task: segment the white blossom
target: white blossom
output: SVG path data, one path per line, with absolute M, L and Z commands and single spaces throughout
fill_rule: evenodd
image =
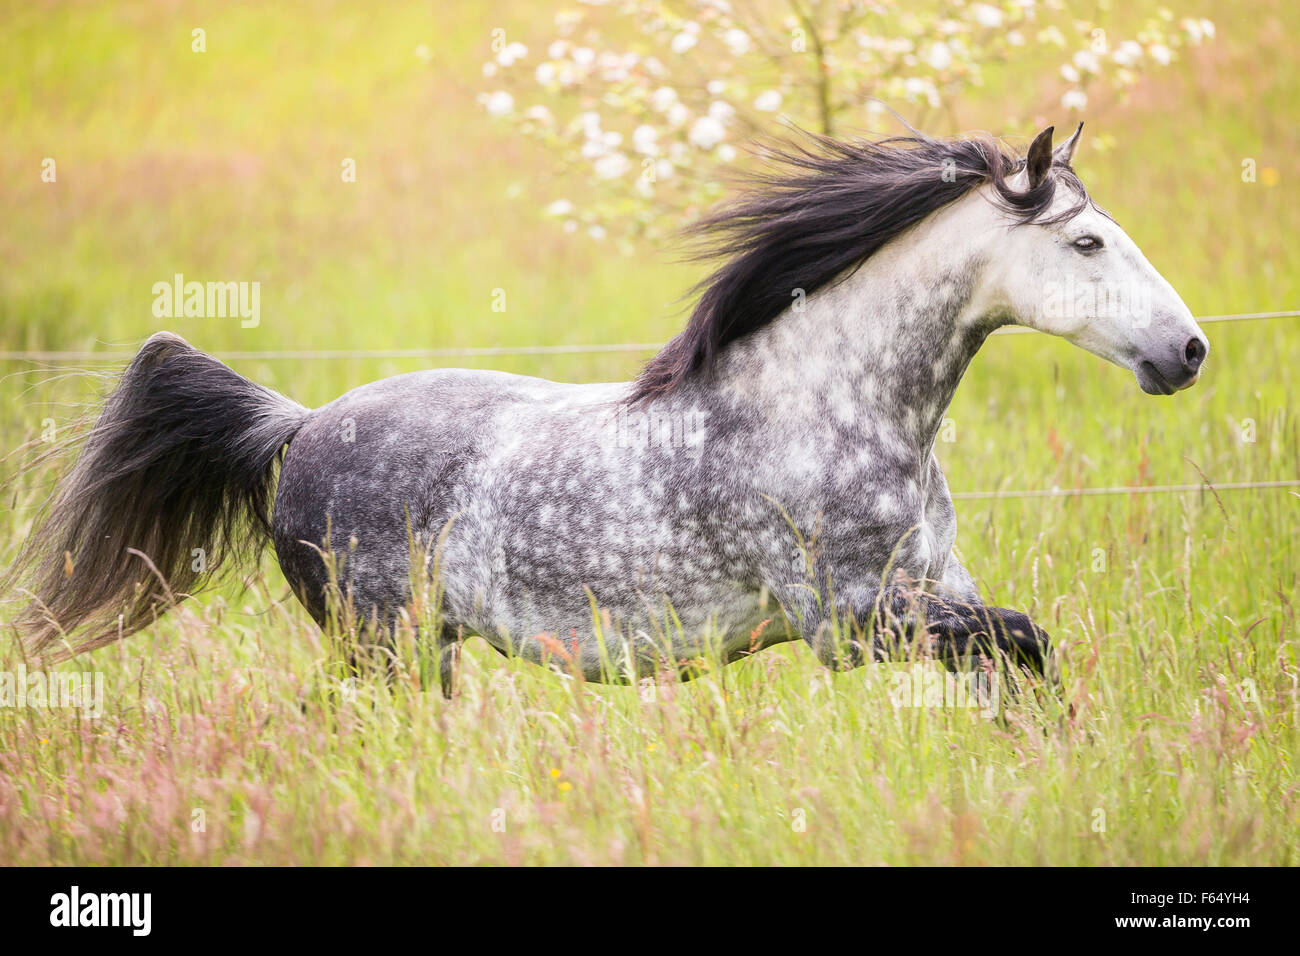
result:
M 669 87 L 658 87 L 651 95 L 650 101 L 652 106 L 656 111 L 665 112 L 675 104 L 677 103 L 678 99 L 676 91 Z
M 731 120 L 735 115 L 735 108 L 726 102 L 720 100 L 716 100 L 711 102 L 707 110 L 708 116 L 724 124 Z
M 1079 50 L 1073 56 L 1073 63 L 1079 70 L 1086 73 L 1095 74 L 1099 73 L 1101 68 L 1097 56 L 1089 50 Z
M 930 106 L 937 107 L 940 102 L 937 91 L 932 83 L 920 77 L 908 77 L 902 85 L 908 98 L 915 101 L 923 98 Z
M 1061 106 L 1067 110 L 1076 111 L 1081 111 L 1085 109 L 1088 101 L 1086 92 L 1080 89 L 1072 89 L 1063 94 L 1061 101 Z
M 509 115 L 513 111 L 514 105 L 513 95 L 505 91 L 499 90 L 484 96 L 482 101 L 488 113 L 493 116 L 502 117 Z
M 522 43 L 512 42 L 486 56 L 480 104 L 494 117 L 505 117 L 517 131 L 556 152 L 564 164 L 580 155 L 590 180 L 582 194 L 546 205 L 546 214 L 567 231 L 609 237 L 625 249 L 639 237 L 658 238 L 674 211 L 700 207 L 718 198 L 716 167 L 736 162 L 749 128 L 740 126 L 738 110 L 766 121 L 783 114 L 804 125 L 818 120 L 793 71 L 760 55 L 760 37 L 770 37 L 776 57 L 782 58 L 783 37 L 801 26 L 798 14 L 785 6 L 747 5 L 744 13 L 730 13 L 727 0 L 689 0 L 677 6 L 639 0 L 577 0 L 576 7 L 554 15 L 555 31 Z M 849 22 L 843 31 L 822 36 L 833 117 L 848 128 L 865 118 L 874 126 L 888 113 L 882 102 L 852 95 L 866 88 L 885 101 L 939 108 L 979 87 L 984 66 L 1035 43 L 1060 49 L 1057 77 L 1041 77 L 1058 88 L 1059 110 L 1086 111 L 1093 88 L 1104 94 L 1132 86 L 1144 71 L 1174 62 L 1181 45 L 1205 42 L 1215 34 L 1212 21 L 1160 11 L 1127 40 L 1098 33 L 1098 24 L 1063 0 L 967 0 L 912 10 L 908 4 L 869 3 L 879 23 Z M 435 55 L 425 42 L 415 54 L 427 63 Z M 837 0 L 831 5 L 858 8 L 864 0 Z
M 711 150 L 725 138 L 725 129 L 722 123 L 712 116 L 698 117 L 692 125 L 688 134 L 689 141 L 694 145 L 705 150 Z
M 723 41 L 734 56 L 742 56 L 748 52 L 751 46 L 751 39 L 745 31 L 738 28 L 733 28 L 726 31 L 723 35 Z
M 527 55 L 527 47 L 518 41 L 507 44 L 501 51 L 497 53 L 496 60 L 502 66 L 508 67 L 514 64 L 517 60 L 521 59 Z
M 633 132 L 632 140 L 634 150 L 643 155 L 655 155 L 658 151 L 657 138 L 658 132 L 653 126 L 646 124 L 640 124 Z
M 1132 66 L 1141 58 L 1143 51 L 1139 44 L 1131 40 L 1126 40 L 1119 45 L 1112 54 L 1113 61 L 1120 66 Z
M 620 152 L 610 152 L 595 160 L 593 164 L 593 170 L 598 177 L 604 179 L 613 179 L 623 176 L 631 167 L 631 162 L 626 155 Z
M 932 45 L 927 53 L 926 59 L 930 66 L 937 70 L 942 70 L 951 65 L 952 59 L 952 55 L 951 50 L 946 43 L 937 42 Z
M 1060 28 L 1053 24 L 1039 31 L 1037 38 L 1040 43 L 1063 47 L 1065 44 L 1065 37 Z

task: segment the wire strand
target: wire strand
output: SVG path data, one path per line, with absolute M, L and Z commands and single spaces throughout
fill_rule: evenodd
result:
M 1264 489 L 1300 488 L 1300 479 L 1271 481 L 1179 484 L 1161 485 L 1063 489 L 1059 488 L 998 491 L 950 492 L 952 500 L 1026 499 L 1035 498 L 1059 498 L 1116 495 L 1169 494 L 1203 491 L 1209 492 Z
M 660 350 L 664 343 L 616 343 L 612 344 L 398 349 L 356 350 L 279 350 L 214 352 L 215 357 L 227 360 L 303 360 L 392 359 L 591 354 L 630 353 Z M 136 352 L 105 352 L 69 350 L 58 351 L 0 350 L 0 361 L 54 362 L 69 361 L 89 361 L 118 362 L 133 359 Z M 1229 314 L 1198 317 L 1197 321 L 1202 324 L 1300 317 L 1300 310 Z M 1012 326 L 996 330 L 993 335 L 1025 334 L 1036 331 L 1026 327 Z

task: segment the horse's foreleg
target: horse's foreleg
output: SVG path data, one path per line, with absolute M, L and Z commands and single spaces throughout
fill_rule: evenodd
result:
M 966 667 L 973 658 L 1006 658 L 1013 666 L 1026 668 L 1035 674 L 1050 675 L 1054 670 L 1050 637 L 1023 612 L 949 599 L 902 587 L 892 589 L 841 607 L 834 621 L 819 618 L 811 628 L 804 627 L 805 636 L 824 665 L 841 670 L 857 667 L 870 657 L 879 660 L 897 660 L 909 654 L 920 636 L 927 638 L 938 659 L 951 669 Z
M 937 601 L 928 601 L 924 611 L 924 626 L 937 644 L 938 657 L 951 669 L 963 667 L 974 658 L 1003 656 L 1015 667 L 1024 667 L 1039 675 L 1048 675 L 1053 663 L 1050 636 L 1024 613 L 1009 609 L 978 605 Z

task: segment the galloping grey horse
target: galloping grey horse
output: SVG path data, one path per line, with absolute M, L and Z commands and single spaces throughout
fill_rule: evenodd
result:
M 254 551 L 269 536 L 292 589 L 318 622 L 327 622 L 330 582 L 322 547 L 333 549 L 346 595 L 381 640 L 411 598 L 411 542 L 438 542 L 442 632 L 431 636 L 445 656 L 465 634 L 479 634 L 500 651 L 545 662 L 559 640 L 588 679 L 626 680 L 715 651 L 728 661 L 764 645 L 803 637 L 830 666 L 846 667 L 896 652 L 904 635 L 924 636 L 948 660 L 1001 653 L 1039 670 L 1048 663 L 1049 638 L 1022 613 L 984 605 L 970 575 L 954 558 L 955 511 L 932 445 L 961 376 L 990 331 L 1013 322 L 1058 335 L 1132 372 L 1148 394 L 1171 394 L 1196 382 L 1209 347 L 1186 306 L 1116 223 L 1094 204 L 1070 166 L 1080 131 L 1054 151 L 1049 127 L 1020 158 L 986 137 L 940 141 L 918 134 L 851 144 L 817 138 L 779 150 L 748 192 L 695 227 L 721 265 L 706 282 L 686 328 L 630 383 L 573 385 L 490 371 L 427 370 L 374 382 L 313 411 L 244 378 L 169 332 L 151 336 L 125 373 L 13 570 L 34 597 L 18 622 L 28 651 L 47 660 L 103 645 L 142 627 L 205 579 L 229 552 Z M 768 598 L 785 613 L 781 627 L 762 628 Z M 194 548 L 207 549 L 206 570 L 194 570 Z

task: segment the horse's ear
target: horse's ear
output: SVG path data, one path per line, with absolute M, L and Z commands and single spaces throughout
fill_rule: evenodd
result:
M 1037 135 L 1030 146 L 1027 156 L 1026 169 L 1029 189 L 1033 189 L 1039 186 L 1047 175 L 1053 160 L 1052 143 L 1054 127 L 1049 126 Z
M 1075 154 L 1083 125 L 1082 121 L 1074 133 L 1054 151 L 1054 162 L 1060 165 L 1069 166 Z

